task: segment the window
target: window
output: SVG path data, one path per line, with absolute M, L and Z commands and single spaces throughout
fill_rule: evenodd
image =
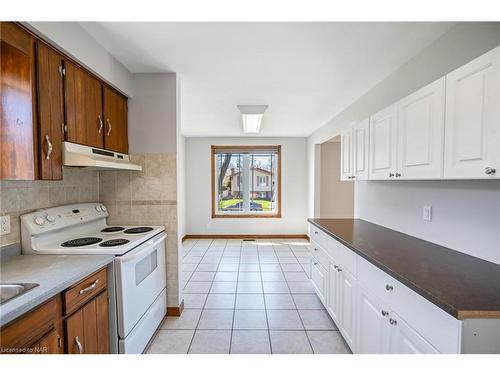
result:
M 212 146 L 211 170 L 212 180 L 212 217 L 222 218 L 233 217 L 281 217 L 281 146 Z

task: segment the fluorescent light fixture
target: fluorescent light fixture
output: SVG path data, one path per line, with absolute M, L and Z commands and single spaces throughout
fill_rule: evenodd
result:
M 243 127 L 243 133 L 259 133 L 262 119 L 264 113 L 268 107 L 267 105 L 239 105 L 237 106 L 240 111 L 242 115 Z

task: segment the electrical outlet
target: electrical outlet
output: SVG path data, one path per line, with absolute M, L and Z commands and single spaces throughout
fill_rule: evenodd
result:
M 11 233 L 10 218 L 10 216 L 1 216 L 0 219 L 0 235 L 6 235 Z
M 423 207 L 423 220 L 428 221 L 432 221 L 432 206 L 427 205 Z

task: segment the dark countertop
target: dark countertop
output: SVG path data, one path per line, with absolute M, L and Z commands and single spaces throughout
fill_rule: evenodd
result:
M 457 319 L 482 318 L 500 318 L 500 265 L 490 262 L 426 241 L 359 219 L 307 219 L 310 223 L 321 229 L 367 260 Z

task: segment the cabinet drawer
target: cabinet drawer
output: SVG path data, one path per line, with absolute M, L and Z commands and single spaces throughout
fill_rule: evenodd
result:
M 310 224 L 309 227 L 309 234 L 310 240 L 315 242 L 321 246 L 321 247 L 326 248 L 327 246 L 327 241 L 329 237 L 328 235 L 318 228 Z
M 393 294 L 391 298 L 391 308 L 398 314 L 425 339 L 431 343 L 440 353 L 455 354 L 460 352 L 460 328 L 461 322 L 450 315 L 403 284 L 396 280 Z
M 357 260 L 358 276 L 359 282 L 372 291 L 380 300 L 387 302 L 391 300 L 399 284 L 395 279 L 366 260 L 359 256 Z
M 333 252 L 335 255 L 335 259 L 337 259 L 340 264 L 346 269 L 357 279 L 357 258 L 358 258 L 357 254 L 336 240 L 332 239 L 329 245 L 333 248 Z
M 103 268 L 83 280 L 63 293 L 64 307 L 64 311 L 65 315 L 86 303 L 88 301 L 97 295 L 107 287 L 107 269 Z
M 56 320 L 58 316 L 58 303 L 57 298 L 53 298 L 24 315 L 0 330 L 0 347 L 5 348 L 17 348 L 21 349 L 35 345 L 40 340 L 49 332 L 55 329 Z
M 318 244 L 312 241 L 311 240 L 310 248 L 311 254 L 313 258 L 317 261 L 326 269 L 328 268 L 329 259 L 327 254 L 325 250 Z

